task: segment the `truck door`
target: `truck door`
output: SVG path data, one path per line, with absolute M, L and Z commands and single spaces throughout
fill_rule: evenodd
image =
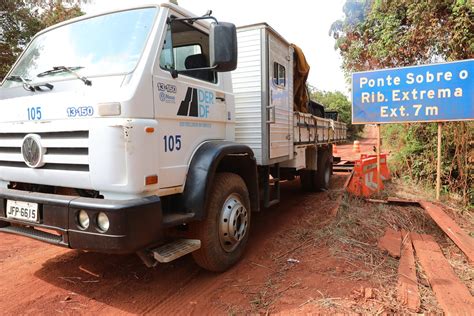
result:
M 269 104 L 267 108 L 267 119 L 269 134 L 269 158 L 272 159 L 282 157 L 287 157 L 292 156 L 291 142 L 292 102 L 292 94 L 290 87 L 292 87 L 291 76 L 292 70 L 289 53 L 288 45 L 283 42 L 271 34 L 268 35 L 269 45 L 269 66 L 269 97 L 268 95 Z
M 226 104 L 226 95 L 223 89 L 224 85 L 221 74 L 207 70 L 198 70 L 178 74 L 174 79 L 172 75 L 172 70 L 187 70 L 199 68 L 205 68 L 209 66 L 209 42 L 208 29 L 202 24 L 198 22 L 191 24 L 184 21 L 169 22 L 168 20 L 153 71 L 153 88 L 155 115 L 158 122 L 159 144 L 159 162 L 158 183 L 160 189 L 167 189 L 175 187 L 181 187 L 185 182 L 186 172 L 192 156 L 197 147 L 206 140 L 225 139 L 228 116 Z M 179 13 L 170 11 L 169 17 L 180 17 Z

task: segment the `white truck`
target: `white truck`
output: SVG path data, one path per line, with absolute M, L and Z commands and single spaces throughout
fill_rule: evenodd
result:
M 300 177 L 303 189 L 315 191 L 328 186 L 332 163 L 332 143 L 346 139 L 346 127 L 342 123 L 294 110 L 293 83 L 294 52 L 290 44 L 265 23 L 238 28 L 230 23 L 218 22 L 210 13 L 199 17 L 173 4 L 166 3 L 131 7 L 73 19 L 48 28 L 35 36 L 5 78 L 0 89 L 0 232 L 21 235 L 68 248 L 109 253 L 137 253 L 148 266 L 170 261 L 191 252 L 197 263 L 208 270 L 224 271 L 240 259 L 248 241 L 251 213 L 279 202 L 281 181 Z

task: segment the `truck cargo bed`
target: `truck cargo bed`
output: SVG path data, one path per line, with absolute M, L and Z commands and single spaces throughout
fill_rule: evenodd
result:
M 347 129 L 346 124 L 329 119 L 321 118 L 308 113 L 294 112 L 294 145 L 311 144 L 316 144 L 316 145 L 332 143 L 345 140 L 347 133 Z

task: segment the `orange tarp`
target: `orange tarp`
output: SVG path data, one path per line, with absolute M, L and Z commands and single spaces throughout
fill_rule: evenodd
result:
M 290 44 L 294 49 L 295 54 L 294 55 L 293 75 L 294 103 L 294 110 L 300 112 L 309 113 L 308 108 L 308 101 L 309 103 L 308 95 L 306 89 L 306 80 L 307 80 L 310 68 L 309 64 L 307 62 L 303 52 L 299 47 L 294 44 Z

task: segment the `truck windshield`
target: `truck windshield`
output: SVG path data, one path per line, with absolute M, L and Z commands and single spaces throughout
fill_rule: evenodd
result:
M 38 36 L 32 42 L 4 83 L 4 87 L 10 87 L 24 84 L 20 81 L 7 79 L 20 77 L 32 84 L 38 82 L 51 81 L 75 76 L 67 71 L 51 71 L 59 66 L 73 69 L 82 76 L 98 76 L 129 73 L 133 71 L 140 58 L 155 18 L 157 8 L 142 8 L 126 11 L 116 12 L 79 21 L 59 27 Z

